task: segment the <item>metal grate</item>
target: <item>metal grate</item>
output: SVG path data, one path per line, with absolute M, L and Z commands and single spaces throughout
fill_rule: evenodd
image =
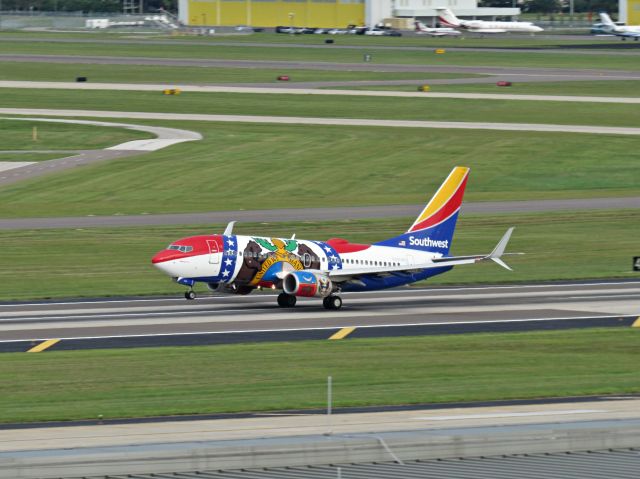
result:
M 84 477 L 83 479 L 336 479 L 480 479 L 568 479 L 638 479 L 640 475 L 640 451 L 636 449 L 625 449 L 621 450 L 593 451 L 570 453 L 535 454 L 412 461 L 407 462 L 403 465 L 388 462 L 378 463 L 273 468 L 187 472 Z

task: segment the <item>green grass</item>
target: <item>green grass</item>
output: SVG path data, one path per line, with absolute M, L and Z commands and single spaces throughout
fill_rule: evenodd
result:
M 150 259 L 154 254 L 176 239 L 197 234 L 220 233 L 225 225 L 154 227 L 0 231 L 0 243 L 3 247 L 1 266 L 4 275 L 12 280 L 0 282 L 0 300 L 162 294 L 180 295 L 184 289 L 151 266 Z M 525 252 L 526 256 L 510 256 L 505 259 L 514 268 L 513 272 L 503 270 L 491 262 L 472 266 L 462 266 L 428 281 L 426 285 L 445 284 L 502 282 L 632 277 L 631 258 L 637 254 L 637 225 L 640 221 L 640 213 L 635 210 L 624 211 L 582 212 L 488 216 L 463 216 L 459 222 L 452 251 L 456 255 L 489 253 L 509 226 L 517 226 L 509 247 L 510 252 Z M 238 224 L 235 233 L 287 237 L 294 233 L 300 238 L 324 240 L 338 236 L 357 242 L 379 241 L 405 231 L 413 218 L 387 220 L 333 221 L 271 224 Z
M 19 422 L 97 418 L 100 414 L 106 418 L 312 408 L 325 407 L 327 375 L 333 376 L 333 407 L 400 404 L 633 393 L 640 392 L 640 380 L 637 373 L 637 352 L 640 346 L 640 331 L 626 328 L 523 333 L 462 335 L 284 343 L 267 343 L 205 347 L 103 350 L 60 352 L 52 351 L 41 354 L 4 353 L 0 362 L 0 422 Z
M 384 46 L 403 46 L 402 39 L 398 42 L 375 43 L 364 39 L 352 39 L 348 41 L 360 43 L 353 48 L 337 49 L 330 45 L 324 45 L 324 36 L 313 41 L 322 48 L 286 48 L 270 45 L 234 45 L 215 43 L 170 42 L 162 45 L 131 40 L 128 44 L 89 42 L 78 42 L 6 41 L 0 43 L 0 54 L 67 55 L 112 56 L 166 58 L 193 58 L 239 60 L 318 61 L 324 62 L 362 63 L 364 52 L 373 55 L 372 67 L 377 63 L 437 65 L 467 65 L 556 68 L 578 68 L 602 70 L 623 70 L 636 71 L 640 69 L 640 63 L 625 55 L 609 55 L 608 51 L 592 54 L 577 54 L 572 51 L 551 54 L 530 52 L 524 54 L 518 51 L 471 51 L 463 49 L 448 50 L 443 56 L 435 54 L 434 49 L 450 45 L 449 41 L 434 42 L 424 39 L 420 45 L 429 45 L 424 48 L 400 49 L 389 49 Z M 460 45 L 460 41 L 454 39 L 455 45 Z
M 151 138 L 156 136 L 149 133 L 121 128 L 37 121 L 0 119 L 0 155 L 13 157 L 17 161 L 38 161 L 36 160 L 23 160 L 27 155 L 21 154 L 2 153 L 7 150 L 60 150 L 64 151 L 86 149 L 98 149 L 107 147 L 133 140 Z M 33 139 L 35 127 L 37 131 L 37 140 Z M 52 158 L 60 157 L 60 154 L 52 154 Z M 30 152 L 37 158 L 39 154 Z
M 204 140 L 176 145 L 157 152 L 82 167 L 0 188 L 0 217 L 30 217 L 128 214 L 269 208 L 425 203 L 455 165 L 471 166 L 472 172 L 466 198 L 471 201 L 618 196 L 640 195 L 640 169 L 632 167 L 636 160 L 636 137 L 462 130 L 327 126 L 233 124 L 185 122 L 165 122 L 166 125 L 196 130 L 204 134 Z
M 418 82 L 421 80 L 478 77 L 485 75 L 449 73 L 389 72 L 364 71 L 304 70 L 294 66 L 276 69 L 252 68 L 184 67 L 137 65 L 134 69 L 129 65 L 67 64 L 50 63 L 52 64 L 13 62 L 2 62 L 3 67 L 0 71 L 0 80 L 20 80 L 65 82 L 74 81 L 77 76 L 84 76 L 91 82 L 161 83 L 166 84 L 176 83 L 187 84 L 220 83 L 279 83 L 276 77 L 287 74 L 290 78 L 289 83 L 317 81 L 352 81 L 414 79 Z
M 46 108 L 115 111 L 128 111 L 241 115 L 264 115 L 336 118 L 357 118 L 450 121 L 471 121 L 488 122 L 574 124 L 604 126 L 623 126 L 636 127 L 640 122 L 640 109 L 635 104 L 565 103 L 554 101 L 475 100 L 420 97 L 416 98 L 346 96 L 332 95 L 219 93 L 184 92 L 179 96 L 165 95 L 161 92 L 129 91 L 93 91 L 26 89 L 8 89 L 0 89 L 4 96 L 2 103 L 3 108 Z
M 624 97 L 640 97 L 639 81 L 587 81 L 565 82 L 514 82 L 511 87 L 498 87 L 496 83 L 454 84 L 430 84 L 427 80 L 425 84 L 430 85 L 430 92 L 441 93 L 480 93 L 503 94 L 550 95 L 591 96 Z M 367 90 L 392 91 L 416 91 L 419 85 L 416 81 L 416 85 L 381 85 L 340 87 L 340 89 Z M 497 82 L 500 77 L 495 77 Z

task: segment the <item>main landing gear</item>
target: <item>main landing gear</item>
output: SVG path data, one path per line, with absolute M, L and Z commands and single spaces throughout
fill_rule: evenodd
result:
M 283 292 L 279 294 L 277 299 L 278 303 L 279 306 L 283 308 L 289 308 L 294 307 L 297 301 L 297 300 L 296 296 L 287 294 Z
M 342 302 L 343 304 L 341 297 L 336 295 L 329 295 L 323 299 L 323 305 L 325 309 L 332 310 L 339 310 L 342 306 Z
M 341 308 L 343 303 L 341 297 L 336 295 L 330 295 L 330 296 L 323 298 L 323 305 L 325 309 L 332 310 L 338 310 Z M 279 294 L 277 299 L 278 305 L 282 308 L 290 308 L 294 307 L 297 301 L 297 297 L 283 292 Z
M 184 293 L 185 299 L 189 300 L 193 300 L 196 298 L 196 294 L 193 290 L 189 290 Z

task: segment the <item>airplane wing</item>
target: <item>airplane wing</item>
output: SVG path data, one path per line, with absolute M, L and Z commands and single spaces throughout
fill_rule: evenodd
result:
M 514 228 L 510 227 L 490 254 L 486 255 L 456 256 L 437 258 L 425 263 L 420 263 L 416 264 L 392 267 L 373 267 L 350 269 L 348 271 L 338 270 L 329 271 L 327 274 L 334 282 L 338 283 L 350 281 L 357 281 L 358 277 L 365 275 L 376 275 L 385 276 L 402 273 L 408 273 L 417 272 L 426 269 L 438 268 L 468 264 L 472 264 L 489 259 L 495 262 L 506 269 L 511 270 L 511 268 L 501 260 Z
M 614 30 L 614 34 L 619 36 L 626 37 L 636 38 L 640 37 L 640 32 L 619 32 Z

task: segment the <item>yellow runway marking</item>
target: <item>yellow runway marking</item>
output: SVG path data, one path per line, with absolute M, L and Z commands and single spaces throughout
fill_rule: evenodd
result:
M 60 339 L 51 339 L 45 341 L 30 349 L 26 352 L 40 352 L 46 350 L 60 341 Z
M 632 327 L 635 327 L 640 328 L 640 317 L 638 317 L 634 322 L 632 325 Z
M 341 329 L 330 337 L 328 338 L 331 340 L 336 340 L 345 338 L 347 336 L 353 332 L 356 328 L 354 327 L 346 327 Z

